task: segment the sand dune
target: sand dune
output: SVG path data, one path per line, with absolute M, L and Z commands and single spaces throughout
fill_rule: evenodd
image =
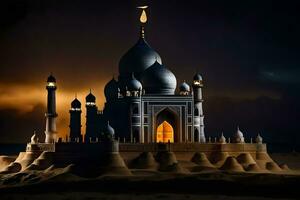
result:
M 14 156 L 0 156 L 0 171 L 4 170 L 4 169 L 16 159 Z
M 239 155 L 238 154 L 237 158 L 236 158 L 239 163 L 245 168 L 249 166 L 251 164 L 256 164 L 255 160 L 253 158 L 250 153 L 243 153 Z
M 216 152 L 212 153 L 209 157 L 209 159 L 211 162 L 213 164 L 218 168 L 223 165 L 225 161 L 229 156 L 228 152 Z
M 137 169 L 154 169 L 154 170 L 158 168 L 158 162 L 157 164 L 152 153 L 150 152 L 142 152 L 138 157 L 131 162 L 130 167 L 130 168 Z
M 244 171 L 243 167 L 239 164 L 235 157 L 229 156 L 226 160 L 224 164 L 220 167 L 220 170 L 223 170 L 233 172 L 244 172 Z
M 208 159 L 205 153 L 195 153 L 191 160 L 193 162 L 197 164 L 197 166 L 192 167 L 191 171 L 194 172 L 211 171 L 213 171 L 217 170 L 215 166 L 212 164 L 211 163 Z
M 256 163 L 254 164 L 250 164 L 244 169 L 248 172 L 255 172 L 253 173 L 263 172 L 263 171 Z
M 271 171 L 274 172 L 279 172 L 283 170 L 274 162 L 267 162 L 266 165 L 266 169 Z

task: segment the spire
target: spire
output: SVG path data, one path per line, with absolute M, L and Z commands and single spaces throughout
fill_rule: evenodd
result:
M 136 8 L 143 10 L 142 11 L 142 12 L 140 16 L 140 20 L 139 18 L 141 24 L 140 33 L 140 38 L 144 39 L 145 37 L 145 32 L 144 27 L 147 22 L 147 15 L 145 10 L 149 7 L 147 6 L 140 6 Z

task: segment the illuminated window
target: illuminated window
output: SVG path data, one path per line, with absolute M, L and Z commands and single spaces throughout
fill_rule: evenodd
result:
M 86 102 L 86 105 L 89 106 L 96 105 L 95 102 Z
M 49 87 L 55 87 L 56 86 L 55 82 L 48 82 L 47 85 Z
M 79 108 L 71 108 L 72 111 L 81 111 L 81 109 Z
M 194 80 L 193 84 L 197 86 L 202 86 L 203 85 L 201 80 Z

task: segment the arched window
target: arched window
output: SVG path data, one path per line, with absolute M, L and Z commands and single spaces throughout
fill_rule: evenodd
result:
M 199 112 L 198 108 L 195 108 L 194 113 L 195 116 L 199 116 Z

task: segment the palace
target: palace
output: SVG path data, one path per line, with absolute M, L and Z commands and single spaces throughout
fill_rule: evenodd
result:
M 135 45 L 126 52 L 119 61 L 119 75 L 117 80 L 114 78 L 107 83 L 104 90 L 106 101 L 103 111 L 99 111 L 96 105 L 96 98 L 91 92 L 86 97 L 86 121 L 85 142 L 91 142 L 100 139 L 104 128 L 107 122 L 115 129 L 115 137 L 123 141 L 142 143 L 165 142 L 177 143 L 188 142 L 205 142 L 202 102 L 203 102 L 202 93 L 203 82 L 200 74 L 195 74 L 192 81 L 192 87 L 185 81 L 177 87 L 177 80 L 174 74 L 164 65 L 160 56 L 155 50 L 150 47 L 145 38 L 145 26 L 146 20 L 141 20 L 141 25 L 139 38 Z M 70 125 L 70 141 L 82 140 L 80 119 L 81 109 L 81 104 L 77 98 L 71 104 L 70 116 L 71 120 Z M 49 85 L 54 80 L 52 76 L 48 80 Z M 144 16 L 147 14 L 143 11 Z

